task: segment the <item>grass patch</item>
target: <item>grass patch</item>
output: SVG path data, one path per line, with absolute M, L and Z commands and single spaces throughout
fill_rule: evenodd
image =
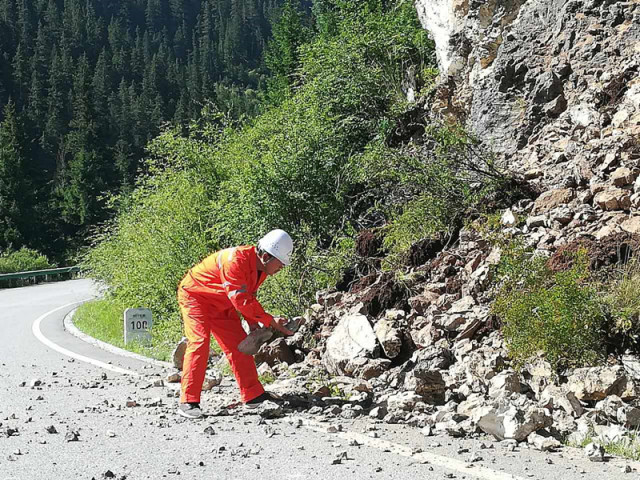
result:
M 217 367 L 219 371 L 223 376 L 224 377 L 234 377 L 234 375 L 231 366 L 228 362 L 225 362 L 221 365 Z
M 595 432 L 591 431 L 580 443 L 569 442 L 567 445 L 571 447 L 583 448 L 592 442 L 602 445 L 607 454 L 629 459 L 640 461 L 640 434 L 637 430 L 628 433 L 623 437 L 617 440 L 606 442 L 600 437 L 595 435 Z
M 259 381 L 264 385 L 270 384 L 275 382 L 276 378 L 275 375 L 269 372 L 267 372 L 259 376 Z
M 108 300 L 97 300 L 80 305 L 75 314 L 73 320 L 76 327 L 86 334 L 107 343 L 142 355 L 160 360 L 169 361 L 174 345 L 170 345 L 165 342 L 159 342 L 155 340 L 152 332 L 152 344 L 148 346 L 137 342 L 131 342 L 125 346 L 124 341 L 123 311 Z
M 138 342 L 131 342 L 125 346 L 124 341 L 124 329 L 123 320 L 124 310 L 112 302 L 106 299 L 101 299 L 82 304 L 77 310 L 73 319 L 75 326 L 84 333 L 99 340 L 113 345 L 154 359 L 172 362 L 171 355 L 180 338 L 168 338 L 165 331 L 161 328 L 163 324 L 154 318 L 154 329 L 152 329 L 152 345 L 145 345 Z M 212 336 L 209 351 L 221 356 L 223 351 Z M 232 375 L 229 366 L 229 375 Z
M 640 460 L 640 436 L 636 431 L 627 437 L 615 442 L 610 442 L 603 445 L 607 453 L 618 456 L 635 460 Z

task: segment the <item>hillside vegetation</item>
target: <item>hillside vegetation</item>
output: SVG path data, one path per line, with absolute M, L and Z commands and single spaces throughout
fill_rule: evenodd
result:
M 430 101 L 436 71 L 433 44 L 419 24 L 411 2 L 372 2 L 318 1 L 314 7 L 317 21 L 310 39 L 295 48 L 286 88 L 276 83 L 278 103 L 244 127 L 237 128 L 226 118 L 213 112 L 191 127 L 188 137 L 169 129 L 151 143 L 147 163 L 150 174 L 140 180 L 134 193 L 123 202 L 118 216 L 99 236 L 86 261 L 91 273 L 111 287 L 109 300 L 121 308 L 148 306 L 158 318 L 157 341 L 173 340 L 181 334 L 174 290 L 187 269 L 211 251 L 228 245 L 255 243 L 262 234 L 275 226 L 290 231 L 297 245 L 294 265 L 266 283 L 260 293 L 262 301 L 275 313 L 299 315 L 317 290 L 350 281 L 345 272 L 356 263 L 354 241 L 361 230 L 374 228 L 390 255 L 387 268 L 403 260 L 403 255 L 412 243 L 426 237 L 450 238 L 463 222 L 463 214 L 505 187 L 506 179 L 492 167 L 490 159 L 460 129 L 425 117 L 423 103 Z M 415 85 L 415 101 L 407 101 L 407 85 Z M 281 40 L 279 51 L 286 52 L 286 40 Z M 299 41 L 300 35 L 289 35 L 290 42 Z

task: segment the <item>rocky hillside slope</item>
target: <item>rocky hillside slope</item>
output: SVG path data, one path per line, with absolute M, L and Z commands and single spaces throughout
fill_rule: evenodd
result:
M 605 366 L 568 370 L 558 378 L 543 358 L 516 372 L 510 365 L 500 332 L 493 327 L 489 301 L 493 267 L 502 254 L 475 230 L 464 229 L 455 244 L 445 246 L 427 242 L 415 246 L 413 267 L 400 275 L 404 282 L 397 282 L 391 274 L 374 272 L 351 285 L 348 291 L 320 292 L 299 331 L 292 338 L 279 338 L 263 346 L 256 358 L 261 373 L 278 377 L 273 390 L 306 398 L 321 412 L 348 418 L 365 415 L 391 423 L 404 423 L 457 436 L 486 432 L 500 439 L 527 440 L 543 450 L 558 447 L 558 440 L 571 435 L 576 442 L 593 433 L 615 441 L 627 430 L 640 427 L 640 361 L 633 355 L 620 356 Z M 580 238 L 599 248 L 602 263 L 617 261 L 622 240 L 635 247 L 634 235 L 640 233 L 640 1 L 566 0 L 418 0 L 415 4 L 424 27 L 434 35 L 441 72 L 435 112 L 462 122 L 498 155 L 501 164 L 528 181 L 541 194 L 534 200 L 521 201 L 503 214 L 501 228 L 547 256 Z M 362 258 L 375 256 L 377 239 L 365 233 L 359 237 L 358 252 Z

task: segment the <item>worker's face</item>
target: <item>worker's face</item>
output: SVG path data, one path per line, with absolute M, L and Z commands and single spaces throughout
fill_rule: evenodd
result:
M 273 275 L 279 272 L 280 270 L 284 265 L 281 261 L 274 257 L 269 258 L 271 259 L 266 260 L 265 267 L 265 273 L 268 275 Z

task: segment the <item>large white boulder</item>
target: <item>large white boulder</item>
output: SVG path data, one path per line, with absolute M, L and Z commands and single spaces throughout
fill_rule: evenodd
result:
M 521 408 L 513 404 L 507 402 L 497 406 L 480 418 L 477 425 L 483 432 L 493 435 L 497 440 L 512 439 L 519 441 L 524 441 L 532 433 L 538 430 L 552 426 L 552 417 L 548 415 L 544 409 L 533 406 L 525 407 Z
M 345 367 L 349 361 L 361 357 L 369 358 L 377 356 L 378 346 L 378 342 L 372 326 L 366 316 L 359 314 L 345 315 L 340 321 L 328 339 L 326 345 L 326 351 L 323 357 L 323 361 L 326 368 L 331 374 L 340 375 L 345 374 Z

